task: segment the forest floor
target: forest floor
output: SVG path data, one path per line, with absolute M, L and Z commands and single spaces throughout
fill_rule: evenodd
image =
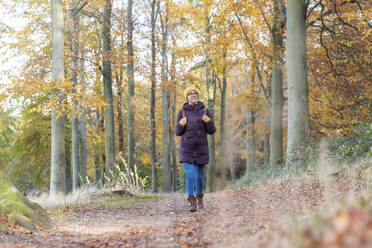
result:
M 141 200 L 141 196 L 134 197 L 135 203 L 126 207 L 111 204 L 95 205 L 90 204 L 60 209 L 58 213 L 54 210 L 48 210 L 53 220 L 54 228 L 50 230 L 41 230 L 33 232 L 20 229 L 11 230 L 0 232 L 0 247 L 266 247 L 290 247 L 290 237 L 296 224 L 302 223 L 311 217 L 315 210 L 319 210 L 326 200 L 326 188 L 317 181 L 299 178 L 288 181 L 275 182 L 250 188 L 225 190 L 205 195 L 205 208 L 194 213 L 187 212 L 186 194 L 177 193 L 147 198 Z M 345 182 L 337 182 L 332 187 L 332 200 L 342 200 L 351 192 L 357 192 L 358 188 L 351 189 L 352 184 Z M 127 195 L 117 196 L 106 192 L 114 197 L 121 197 L 123 201 L 134 198 Z M 93 195 L 93 201 L 102 196 Z

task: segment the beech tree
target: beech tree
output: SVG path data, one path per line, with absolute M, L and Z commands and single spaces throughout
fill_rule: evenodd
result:
M 273 49 L 272 68 L 271 93 L 270 116 L 270 165 L 273 166 L 283 163 L 283 134 L 282 130 L 284 97 L 283 94 L 283 58 L 284 48 L 283 42 L 285 13 L 283 3 L 282 1 L 274 1 L 274 17 L 272 27 L 272 45 Z
M 296 163 L 304 159 L 307 144 L 309 136 L 309 109 L 306 56 L 306 9 L 305 0 L 287 0 L 287 38 L 286 49 L 287 53 L 286 60 L 286 65 L 288 85 L 288 124 L 287 155 L 286 166 L 295 166 Z
M 135 163 L 134 158 L 135 149 L 134 124 L 134 65 L 133 41 L 133 34 L 134 28 L 132 14 L 133 2 L 132 0 L 128 0 L 127 13 L 127 47 L 128 59 L 127 63 L 128 85 L 128 143 L 128 164 L 130 169 L 134 172 L 134 167 Z
M 155 112 L 156 106 L 155 102 L 156 82 L 156 26 L 156 22 L 158 15 L 157 5 L 158 1 L 156 0 L 150 0 L 151 8 L 151 18 L 150 22 L 151 28 L 151 77 L 150 75 L 151 83 L 151 97 L 150 108 L 151 142 L 150 146 L 151 154 L 152 178 L 152 192 L 158 192 L 157 168 L 156 145 L 156 133 Z
M 51 162 L 50 194 L 50 195 L 65 194 L 66 192 L 66 166 L 65 143 L 65 137 L 64 116 L 60 109 L 57 108 L 53 110 L 52 119 Z M 63 4 L 63 0 L 52 0 L 52 30 L 53 34 L 52 39 L 52 78 L 56 85 L 52 96 L 58 98 L 58 103 L 61 103 L 63 96 L 62 92 L 58 89 L 64 80 L 64 27 Z
M 102 72 L 104 89 L 105 111 L 105 120 L 106 148 L 106 169 L 105 173 L 108 178 L 112 179 L 115 175 L 114 167 L 115 159 L 115 137 L 114 114 L 113 98 L 112 87 L 112 72 L 111 63 L 112 59 L 111 38 L 111 22 L 112 0 L 106 0 L 104 5 L 103 16 L 103 25 L 102 29 L 103 39 L 103 63 Z

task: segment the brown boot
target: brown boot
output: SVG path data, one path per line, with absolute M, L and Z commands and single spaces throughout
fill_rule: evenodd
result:
M 199 195 L 197 195 L 196 199 L 197 197 L 197 204 L 199 209 L 203 209 L 204 207 L 203 202 L 203 198 L 204 194 L 203 193 Z
M 195 196 L 189 196 L 188 200 L 189 204 L 189 211 L 191 212 L 195 212 L 197 209 L 196 203 L 196 199 Z

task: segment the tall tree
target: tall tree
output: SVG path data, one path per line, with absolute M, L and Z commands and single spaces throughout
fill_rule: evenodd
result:
M 71 49 L 73 57 L 71 63 L 71 70 L 72 92 L 74 100 L 73 105 L 75 110 L 72 116 L 71 124 L 72 136 L 72 159 L 71 157 L 72 165 L 72 190 L 75 191 L 80 185 L 79 174 L 80 170 L 79 159 L 79 133 L 78 106 L 78 102 L 75 95 L 77 91 L 78 69 L 79 47 L 79 15 L 74 15 L 72 25 L 73 25 L 72 30 L 71 28 L 72 33 L 71 37 L 73 37 L 70 42 Z M 75 0 L 71 1 L 71 6 L 74 6 Z
M 255 168 L 256 162 L 256 136 L 254 128 L 255 122 L 255 113 L 250 107 L 247 112 L 247 137 L 246 141 L 247 155 L 248 155 L 246 163 L 246 176 L 248 176 L 251 171 Z
M 112 89 L 112 74 L 111 61 L 112 57 L 111 44 L 111 22 L 112 4 L 112 0 L 105 0 L 103 14 L 103 25 L 102 29 L 103 47 L 103 64 L 102 69 L 104 90 L 105 112 L 105 127 L 106 143 L 105 148 L 106 158 L 105 162 L 106 168 L 105 173 L 107 177 L 111 179 L 114 175 L 115 149 L 115 139 L 114 116 L 113 96 Z
M 133 0 L 128 0 L 127 13 L 127 23 L 128 27 L 127 29 L 128 33 L 127 40 L 128 66 L 127 64 L 128 84 L 128 165 L 130 170 L 134 171 L 134 164 L 135 166 L 134 155 L 135 150 L 134 127 L 134 64 L 133 41 L 133 34 L 134 28 L 132 14 Z
M 214 114 L 214 107 L 216 83 L 213 76 L 212 63 L 212 59 L 209 48 L 210 48 L 212 34 L 211 33 L 212 26 L 210 22 L 210 5 L 207 4 L 203 9 L 205 21 L 205 28 L 204 26 L 205 34 L 204 46 L 205 52 L 205 78 L 207 90 L 208 103 L 208 107 L 212 115 Z M 214 191 L 215 189 L 215 148 L 215 142 L 214 136 L 208 136 L 209 154 L 209 163 L 207 169 L 207 191 Z
M 50 191 L 50 195 L 65 194 L 66 192 L 66 166 L 65 143 L 65 130 L 63 113 L 60 112 L 60 109 L 54 109 L 52 115 L 52 134 L 51 164 Z M 52 78 L 56 85 L 52 95 L 56 98 L 59 103 L 62 101 L 63 93 L 58 89 L 64 80 L 64 28 L 63 5 L 63 0 L 52 0 Z
M 223 55 L 224 62 L 222 76 L 221 100 L 220 120 L 220 136 L 221 152 L 220 156 L 222 161 L 225 160 L 226 150 L 226 144 L 225 140 L 226 132 L 225 134 L 226 112 L 226 101 L 227 81 L 227 76 L 226 59 L 227 55 L 225 51 Z
M 231 103 L 228 103 L 227 108 L 227 115 L 229 122 L 228 143 L 227 141 L 228 146 L 226 150 L 226 151 L 228 155 L 226 159 L 227 163 L 229 164 L 230 168 L 231 181 L 234 182 L 236 181 L 235 171 L 234 156 L 235 146 L 235 142 L 233 142 L 235 134 L 234 131 L 235 130 L 234 125 L 233 119 L 232 108 Z M 234 97 L 235 93 L 235 86 L 233 83 L 231 86 L 231 96 Z
M 309 130 L 309 117 L 308 94 L 308 88 L 306 62 L 306 9 L 305 0 L 288 0 L 287 5 L 287 41 L 286 48 L 287 54 L 286 61 L 286 65 L 288 85 L 288 124 L 287 155 L 286 165 L 291 166 L 304 159 L 306 145 L 307 145 Z
M 282 129 L 283 107 L 284 102 L 283 89 L 283 74 L 282 70 L 283 60 L 283 38 L 284 20 L 285 18 L 284 13 L 285 12 L 280 10 L 284 7 L 282 1 L 274 1 L 274 16 L 272 30 L 272 44 L 273 50 L 272 69 L 271 92 L 271 100 L 270 109 L 271 113 L 270 120 L 270 165 L 272 166 L 283 163 L 283 138 Z
M 87 139 L 86 116 L 86 108 L 85 106 L 81 106 L 81 112 L 79 120 L 80 134 L 79 132 L 80 146 L 80 167 L 79 171 L 81 176 L 81 185 L 85 185 L 87 181 L 86 176 L 87 178 L 87 161 L 88 157 L 87 148 Z M 82 88 L 81 91 L 81 97 L 84 97 L 86 93 L 85 69 L 85 66 L 84 59 L 86 55 L 85 48 L 86 33 L 86 29 L 84 29 L 82 34 L 82 41 L 81 51 L 80 55 L 82 59 L 81 61 L 80 72 L 80 80 Z
M 176 79 L 176 55 L 175 51 L 176 47 L 176 39 L 174 35 L 172 35 L 172 46 L 171 67 L 170 80 L 171 84 L 170 105 L 170 133 L 169 137 L 170 141 L 170 147 L 172 174 L 172 190 L 175 192 L 177 189 L 177 159 L 176 150 L 175 133 L 176 111 L 175 113 L 176 107 L 176 84 L 177 86 Z
M 113 61 L 113 65 L 117 89 L 117 113 L 118 133 L 119 153 L 123 157 L 125 153 L 124 128 L 124 114 L 123 110 L 124 106 L 123 104 L 124 100 L 123 96 L 124 90 L 124 78 L 125 74 L 124 69 L 125 69 L 126 49 L 125 50 L 126 41 L 125 37 L 126 37 L 125 29 L 126 23 L 125 10 L 119 8 L 116 18 L 117 21 L 113 23 L 113 29 L 116 23 L 116 29 L 112 31 L 115 35 L 114 39 L 116 40 L 117 44 L 112 46 Z M 123 170 L 124 166 L 123 161 L 120 159 L 118 162 L 121 170 Z
M 168 93 L 169 89 L 167 71 L 167 64 L 168 36 L 169 31 L 168 14 L 168 3 L 165 3 L 165 11 L 164 15 L 160 15 L 161 21 L 162 36 L 161 43 L 161 52 L 162 58 L 161 69 L 162 91 L 162 101 L 163 123 L 163 130 L 162 134 L 163 140 L 163 189 L 166 193 L 171 191 L 171 178 L 170 155 L 169 128 L 169 95 Z
M 150 23 L 151 27 L 151 77 L 150 75 L 151 81 L 151 89 L 150 112 L 150 116 L 151 142 L 150 146 L 151 154 L 152 176 L 152 192 L 158 192 L 157 168 L 156 153 L 156 134 L 155 113 L 155 109 L 156 75 L 156 37 L 155 33 L 157 14 L 156 8 L 157 4 L 157 0 L 151 0 L 151 19 Z

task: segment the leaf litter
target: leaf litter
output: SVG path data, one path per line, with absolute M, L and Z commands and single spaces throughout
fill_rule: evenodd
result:
M 160 198 L 151 198 L 143 202 L 137 202 L 129 206 L 112 204 L 94 205 L 84 205 L 77 207 L 66 207 L 61 210 L 62 214 L 57 217 L 53 217 L 54 228 L 49 230 L 40 230 L 36 232 L 32 232 L 19 228 L 15 228 L 0 232 L 0 247 L 7 247 L 186 247 L 286 247 L 293 246 L 293 226 L 304 223 L 309 219 L 314 211 L 320 210 L 325 201 L 324 196 L 325 187 L 318 180 L 305 180 L 300 178 L 280 182 L 276 182 L 250 188 L 240 189 L 232 189 L 206 194 L 205 199 L 205 208 L 194 213 L 188 212 L 185 194 L 174 193 Z M 353 247 L 348 245 L 348 239 L 358 243 L 361 248 L 372 243 L 372 221 L 370 212 L 366 213 L 355 210 L 344 209 L 336 212 L 324 226 L 324 232 L 314 233 L 311 228 L 303 228 L 301 232 L 301 247 Z M 346 178 L 341 178 L 335 181 L 334 196 L 335 200 L 345 199 L 352 190 L 358 191 L 360 187 L 348 183 Z M 105 195 L 92 195 L 93 201 L 98 201 L 103 197 L 121 197 L 123 201 L 137 197 L 126 194 L 119 194 L 105 193 Z M 351 237 L 345 230 L 351 230 L 355 235 Z M 356 224 L 360 229 L 352 229 Z

